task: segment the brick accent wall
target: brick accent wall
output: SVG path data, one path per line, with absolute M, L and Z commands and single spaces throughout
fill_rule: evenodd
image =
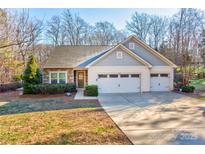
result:
M 43 71 L 43 83 L 49 83 L 49 71 L 67 71 L 67 79 L 68 83 L 74 83 L 74 78 L 73 69 L 71 68 L 44 68 Z

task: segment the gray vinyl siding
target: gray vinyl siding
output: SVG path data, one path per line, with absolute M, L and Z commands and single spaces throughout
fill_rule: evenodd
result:
M 142 63 L 138 61 L 130 55 L 124 51 L 123 51 L 120 49 L 116 49 L 116 50 L 112 52 L 108 55 L 102 59 L 97 63 L 96 62 L 96 66 L 143 66 L 143 64 Z M 116 56 L 116 52 L 118 51 L 122 51 L 123 55 L 123 58 L 121 59 L 117 59 Z
M 156 56 L 151 53 L 146 49 L 140 45 L 136 43 L 135 44 L 135 48 L 131 50 L 134 52 L 140 57 L 149 63 L 154 66 L 168 66 L 168 64 L 167 64 Z M 124 45 L 128 48 L 129 48 L 129 44 L 130 42 L 135 43 L 131 41 L 133 40 L 130 40 L 126 42 L 122 45 Z

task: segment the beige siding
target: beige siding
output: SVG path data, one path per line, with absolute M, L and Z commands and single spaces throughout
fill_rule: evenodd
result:
M 119 48 L 117 49 L 109 54 L 110 55 L 106 56 L 97 63 L 96 62 L 96 66 L 143 66 L 143 64 L 142 63 L 138 61 L 126 52 Z M 117 51 L 121 51 L 122 53 L 123 58 L 121 59 L 117 59 L 116 56 Z
M 139 91 L 145 92 L 149 91 L 150 87 L 150 72 L 148 68 L 149 67 L 143 66 L 111 66 L 113 67 L 107 66 L 92 66 L 94 67 L 90 67 L 88 71 L 89 76 L 88 77 L 88 84 L 97 84 L 98 78 L 98 74 L 110 74 L 114 73 L 121 74 L 125 73 L 128 74 L 140 74 L 141 78 L 141 90 Z
M 90 67 L 88 71 L 89 76 L 88 77 L 88 84 L 97 84 L 98 78 L 98 74 L 110 74 L 115 73 L 119 74 L 126 73 L 130 74 L 133 73 L 140 74 L 141 78 L 141 92 L 149 92 L 150 90 L 150 74 L 153 73 L 168 73 L 170 76 L 170 90 L 173 90 L 173 79 L 174 81 L 173 72 L 173 68 L 168 66 L 156 66 L 150 69 L 145 66 L 123 66 L 125 67 L 119 66 L 112 66 L 114 67 L 106 66 L 92 66 L 94 67 Z

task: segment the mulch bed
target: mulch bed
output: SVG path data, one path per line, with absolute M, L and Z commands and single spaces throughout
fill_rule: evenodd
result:
M 191 92 L 189 93 L 177 91 L 175 90 L 176 91 L 172 91 L 183 95 L 184 95 L 195 98 L 198 98 L 205 99 L 205 91 L 196 91 L 192 93 Z
M 42 111 L 57 110 L 64 109 L 83 108 L 101 108 L 101 107 L 100 103 L 96 100 L 74 100 L 75 93 L 74 93 L 70 96 L 66 96 L 65 94 L 47 95 L 19 95 L 19 91 L 10 91 L 12 92 L 8 92 L 0 93 L 0 111 L 0 115 L 5 114 L 12 114 L 30 112 Z M 2 102 L 7 102 L 5 103 L 1 103 Z

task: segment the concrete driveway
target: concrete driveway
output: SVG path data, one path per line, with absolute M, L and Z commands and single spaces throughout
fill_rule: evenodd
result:
M 201 115 L 205 109 L 205 102 L 190 97 L 175 93 L 171 92 L 160 92 L 158 93 L 153 93 L 133 94 L 100 94 L 99 99 L 102 106 L 105 110 L 115 122 L 134 144 L 205 144 L 205 117 Z

